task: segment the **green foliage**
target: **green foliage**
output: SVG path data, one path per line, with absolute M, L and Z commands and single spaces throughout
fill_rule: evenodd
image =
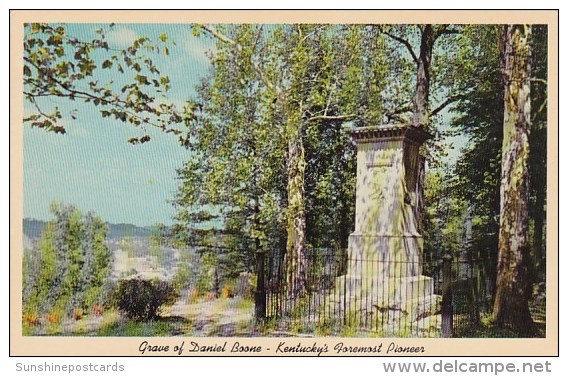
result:
M 197 278 L 196 288 L 199 293 L 202 294 L 209 292 L 218 292 L 219 288 L 219 281 L 218 266 L 217 257 L 214 253 L 207 252 L 202 256 L 201 261 L 199 274 Z
M 267 111 L 272 104 L 268 97 L 269 92 L 256 73 L 249 48 L 239 49 L 230 44 L 219 42 L 212 62 L 215 68 L 211 76 L 199 90 L 200 97 L 197 104 L 187 104 L 185 118 L 188 131 L 185 144 L 192 152 L 192 157 L 178 173 L 182 182 L 176 200 L 178 209 L 177 220 L 185 226 L 201 221 L 203 217 L 203 208 L 209 205 L 215 205 L 223 210 L 227 232 L 246 238 L 248 242 L 239 253 L 233 254 L 224 260 L 230 263 L 233 274 L 248 270 L 252 267 L 251 261 L 254 257 L 253 244 L 261 244 L 266 249 L 283 237 L 275 229 L 282 231 L 282 201 L 284 166 L 280 163 L 284 152 L 284 146 L 278 125 Z M 258 49 L 266 48 L 258 26 L 250 25 L 219 27 L 232 41 L 250 47 L 258 40 Z M 230 242 L 244 245 L 235 236 Z
M 454 173 L 455 177 L 454 195 L 468 203 L 472 227 L 470 243 L 468 245 L 471 258 L 485 260 L 481 266 L 483 278 L 487 281 L 488 293 L 493 294 L 496 280 L 500 198 L 501 158 L 501 149 L 503 137 L 503 88 L 500 68 L 498 38 L 499 28 L 491 26 L 468 29 L 472 42 L 480 47 L 470 59 L 470 74 L 462 76 L 463 84 L 471 88 L 466 100 L 459 103 L 455 108 L 456 114 L 452 123 L 457 131 L 465 135 L 469 140 L 456 164 Z
M 484 233 L 495 233 L 498 225 L 499 191 L 503 115 L 503 90 L 499 60 L 499 49 L 496 43 L 498 36 L 498 28 L 492 27 L 483 27 L 471 30 L 473 40 L 484 47 L 477 52 L 476 59 L 472 61 L 473 71 L 470 76 L 465 76 L 464 84 L 473 88 L 465 101 L 460 102 L 456 108 L 457 115 L 454 119 L 453 124 L 461 132 L 468 136 L 470 140 L 456 166 L 456 174 L 459 178 L 455 191 L 475 208 L 475 212 L 487 226 Z
M 176 107 L 156 100 L 170 89 L 170 79 L 162 75 L 152 60 L 156 54 L 163 53 L 168 54 L 168 48 L 172 43 L 166 34 L 162 34 L 156 43 L 145 37 L 139 37 L 128 48 L 120 49 L 109 44 L 106 37 L 114 28 L 114 24 L 97 30 L 90 40 L 81 40 L 68 32 L 68 27 L 64 24 L 31 23 L 24 26 L 24 98 L 33 105 L 33 112 L 23 119 L 33 126 L 57 133 L 66 133 L 61 121 L 65 115 L 46 98 L 63 98 L 73 101 L 80 101 L 98 107 L 102 117 L 111 117 L 117 120 L 137 126 L 153 126 L 168 132 L 179 132 L 171 126 L 182 121 Z M 128 140 L 132 143 L 143 143 L 151 140 L 148 134 Z M 113 75 L 120 75 L 127 82 L 120 85 L 112 79 Z M 74 119 L 78 116 L 76 109 L 69 116 Z M 97 64 L 101 56 L 105 57 L 101 64 Z
M 532 56 L 531 68 L 533 79 L 531 83 L 531 102 L 532 116 L 531 132 L 529 136 L 530 151 L 528 165 L 530 177 L 529 183 L 530 195 L 529 209 L 530 243 L 534 265 L 530 270 L 533 280 L 537 281 L 544 280 L 546 272 L 546 234 L 547 170 L 547 102 L 548 91 L 547 87 L 548 73 L 548 31 L 546 26 L 534 24 L 531 44 Z
M 457 255 L 464 250 L 464 226 L 467 209 L 467 202 L 458 196 L 454 194 L 455 190 L 456 179 L 448 173 L 445 173 L 440 170 L 430 170 L 426 176 L 424 204 L 425 208 L 423 216 L 424 255 L 426 259 L 438 259 L 447 253 Z
M 341 126 L 346 120 L 377 121 L 384 115 L 384 103 L 378 93 L 390 82 L 386 77 L 388 71 L 381 63 L 387 60 L 381 49 L 383 41 L 376 28 L 357 25 L 281 25 L 266 27 L 259 25 L 218 25 L 199 31 L 217 38 L 216 53 L 212 56 L 213 72 L 200 88 L 197 102 L 187 104 L 184 118 L 188 127 L 185 144 L 192 152 L 192 157 L 178 173 L 182 182 L 176 201 L 179 223 L 186 224 L 199 220 L 199 213 L 205 205 L 220 205 L 231 222 L 226 225 L 236 229 L 251 244 L 257 244 L 264 249 L 282 248 L 288 231 L 288 220 L 305 212 L 308 242 L 315 246 L 346 245 L 354 210 L 353 206 L 355 169 L 353 147 Z M 241 256 L 241 264 L 250 264 L 255 249 L 249 246 Z M 293 153 L 290 148 L 294 144 L 303 145 L 305 152 Z M 291 207 L 295 201 L 290 198 L 306 191 L 306 198 L 298 196 L 298 208 Z M 299 168 L 297 177 L 293 178 L 295 167 Z M 300 166 L 307 166 L 304 177 Z
M 115 337 L 119 336 L 124 337 L 167 337 L 192 334 L 193 326 L 191 320 L 179 317 L 166 317 L 145 321 L 139 321 L 121 317 L 114 311 L 112 316 L 105 318 L 102 325 L 96 330 L 95 335 L 100 336 Z
M 23 274 L 23 315 L 39 315 L 46 313 L 59 317 L 68 316 L 77 310 L 89 312 L 96 306 L 103 305 L 106 300 L 110 287 L 111 255 L 105 242 L 107 227 L 103 221 L 90 212 L 84 215 L 74 207 L 53 204 L 51 210 L 56 219 L 49 222 L 40 239 L 39 246 L 24 255 Z
M 177 271 L 172 280 L 172 284 L 177 292 L 181 293 L 182 290 L 187 288 L 191 285 L 195 272 L 193 266 L 193 258 L 189 257 L 189 253 L 185 251 L 180 251 L 180 260 Z
M 503 95 L 504 91 L 500 59 L 499 36 L 501 29 L 496 26 L 471 26 L 464 29 L 461 42 L 468 46 L 461 58 L 464 69 L 459 81 L 460 87 L 469 88 L 467 97 L 458 103 L 454 109 L 455 115 L 452 124 L 456 133 L 464 135 L 469 140 L 461 155 L 452 174 L 455 178 L 453 192 L 456 197 L 467 202 L 470 207 L 473 227 L 472 232 L 471 247 L 474 257 L 491 260 L 487 267 L 490 281 L 495 279 L 499 224 L 501 169 L 501 151 L 503 140 Z M 529 229 L 532 235 L 532 248 L 533 264 L 538 267 L 542 275 L 544 268 L 544 235 L 546 204 L 546 179 L 543 174 L 546 170 L 546 134 L 547 121 L 544 112 L 547 106 L 546 97 L 547 60 L 546 27 L 538 26 L 534 30 L 532 66 L 531 102 L 533 125 L 529 138 L 530 147 L 529 162 L 530 184 Z
M 152 280 L 147 280 L 137 278 L 131 279 L 119 280 L 115 295 L 115 299 L 118 309 L 128 318 L 137 321 L 146 321 L 154 319 L 158 316 L 160 307 L 167 304 L 173 304 L 178 296 L 172 284 L 164 281 Z
M 160 223 L 154 226 L 151 231 L 149 238 L 150 248 L 149 247 L 150 256 L 155 257 L 158 265 L 164 264 L 166 260 L 166 255 L 163 249 L 164 246 L 166 246 L 169 239 L 169 235 L 167 229 L 165 225 Z

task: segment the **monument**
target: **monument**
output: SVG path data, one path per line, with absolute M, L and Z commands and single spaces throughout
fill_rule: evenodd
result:
M 372 127 L 353 128 L 350 133 L 357 146 L 357 168 L 355 229 L 349 238 L 347 274 L 338 278 L 337 286 L 344 291 L 331 299 L 350 315 L 363 319 L 380 321 L 382 326 L 389 325 L 392 330 L 399 330 L 402 325 L 411 325 L 436 312 L 440 297 L 433 294 L 433 284 L 429 277 L 422 275 L 423 240 L 419 231 L 420 201 L 420 171 L 421 157 L 418 149 L 430 136 L 422 129 L 408 125 L 385 125 Z

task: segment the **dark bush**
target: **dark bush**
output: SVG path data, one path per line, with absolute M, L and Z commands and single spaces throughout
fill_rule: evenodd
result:
M 134 279 L 124 279 L 119 281 L 116 290 L 115 301 L 118 308 L 122 314 L 131 319 L 138 321 L 147 321 L 157 317 L 161 306 L 167 304 L 173 304 L 178 297 L 173 286 L 168 282 L 156 280 L 147 280 L 136 278 Z

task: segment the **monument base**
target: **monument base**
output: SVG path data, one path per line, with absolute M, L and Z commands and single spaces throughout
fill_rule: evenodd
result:
M 348 255 L 348 266 L 347 264 L 348 275 L 353 275 L 357 277 L 368 275 L 371 276 L 380 276 L 381 278 L 414 276 L 422 274 L 422 258 L 423 240 L 421 236 L 417 235 L 388 235 L 352 233 L 349 238 Z
M 426 275 L 396 278 L 364 277 L 358 278 L 352 274 L 337 277 L 335 291 L 328 301 L 336 307 L 336 311 L 352 312 L 361 315 L 371 315 L 375 313 L 381 316 L 389 322 L 399 319 L 412 322 L 439 312 L 442 297 L 433 293 L 432 279 Z
M 335 311 L 342 311 L 349 316 L 356 316 L 372 323 L 380 322 L 383 328 L 389 327 L 390 333 L 394 335 L 411 327 L 417 328 L 416 323 L 436 314 L 441 310 L 441 296 L 435 295 L 432 277 L 422 275 L 422 262 L 421 253 L 423 241 L 422 236 L 397 236 L 360 234 L 352 233 L 349 240 L 347 274 L 336 278 L 335 292 L 329 301 Z

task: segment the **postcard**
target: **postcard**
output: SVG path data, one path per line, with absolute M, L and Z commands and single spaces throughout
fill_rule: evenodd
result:
M 10 156 L 10 353 L 14 356 L 552 356 L 558 353 L 558 11 L 379 11 L 90 11 L 12 10 L 10 18 Z

